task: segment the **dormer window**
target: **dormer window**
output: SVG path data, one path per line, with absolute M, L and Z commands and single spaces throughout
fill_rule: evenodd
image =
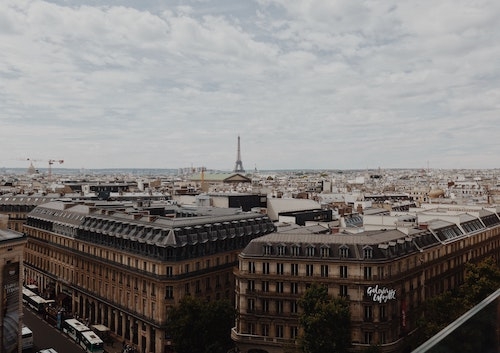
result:
M 344 244 L 339 247 L 339 256 L 342 258 L 348 258 L 349 256 L 349 249 L 347 245 Z
M 265 246 L 264 244 L 264 255 L 271 255 L 272 253 L 272 246 L 270 244 L 266 244 Z
M 363 247 L 363 257 L 366 259 L 371 259 L 373 256 L 373 248 L 370 246 L 367 246 Z
M 286 255 L 286 246 L 284 244 L 280 244 L 279 246 L 278 244 L 277 250 L 277 254 L 282 256 L 285 255 Z
M 315 256 L 315 247 L 312 245 L 308 245 L 306 248 L 306 255 L 309 256 Z
M 330 249 L 327 245 L 323 245 L 320 250 L 321 252 L 321 257 L 329 257 L 330 255 Z
M 291 251 L 291 255 L 294 256 L 300 256 L 300 246 L 298 244 L 294 244 L 293 246 L 292 244 Z

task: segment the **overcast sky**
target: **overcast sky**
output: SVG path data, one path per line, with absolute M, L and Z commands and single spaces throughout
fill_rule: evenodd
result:
M 204 166 L 209 169 L 231 170 L 236 164 L 238 134 L 241 138 L 241 156 L 245 170 L 284 169 L 445 168 L 500 168 L 500 0 L 353 1 L 349 0 L 205 0 L 193 1 L 143 0 L 47 1 L 1 0 L 0 5 L 0 167 L 28 167 L 25 158 L 38 159 L 35 166 L 45 168 L 49 159 L 64 159 L 64 168 L 172 168 Z

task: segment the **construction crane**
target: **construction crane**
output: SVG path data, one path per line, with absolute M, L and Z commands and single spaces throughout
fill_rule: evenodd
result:
M 54 163 L 58 163 L 60 164 L 64 163 L 64 160 L 60 160 L 50 159 L 48 162 L 49 166 L 48 171 L 48 178 L 51 179 L 52 173 L 52 166 Z

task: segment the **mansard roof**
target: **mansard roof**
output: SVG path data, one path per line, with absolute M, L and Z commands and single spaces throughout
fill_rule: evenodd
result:
M 97 209 L 81 204 L 66 204 L 62 202 L 52 202 L 35 208 L 28 216 L 28 225 L 30 225 L 30 219 L 40 220 L 60 225 L 64 225 L 78 229 L 75 237 L 87 241 L 103 243 L 110 243 L 104 238 L 112 238 L 165 247 L 179 247 L 230 238 L 246 236 L 255 237 L 275 231 L 274 225 L 267 216 L 260 213 L 231 210 L 224 212 L 215 212 L 211 217 L 204 208 L 202 217 L 185 217 L 173 218 L 156 216 L 138 212 L 132 213 L 113 210 Z
M 273 233 L 252 240 L 240 254 L 244 257 L 270 257 L 268 256 L 303 258 L 328 258 L 334 260 L 379 260 L 421 251 L 418 242 L 424 245 L 419 237 L 426 237 L 429 244 L 438 242 L 431 232 L 422 230 L 415 230 L 407 234 L 397 230 L 379 230 L 377 231 L 367 231 L 356 234 L 338 233 L 334 234 L 286 233 Z M 365 249 L 371 249 L 370 258 L 366 257 Z M 306 251 L 307 247 L 314 247 L 316 251 Z M 300 251 L 292 250 L 292 246 Z M 330 251 L 321 251 L 322 248 Z M 285 247 L 279 250 L 278 247 Z M 267 246 L 266 252 L 263 250 Z

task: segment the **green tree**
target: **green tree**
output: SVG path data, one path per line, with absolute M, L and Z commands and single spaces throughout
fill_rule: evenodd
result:
M 464 283 L 454 290 L 442 293 L 426 300 L 420 309 L 421 311 L 420 318 L 418 322 L 419 332 L 417 341 L 419 344 L 427 340 L 451 323 L 500 287 L 500 268 L 493 258 L 489 258 L 477 263 L 467 263 L 465 269 L 465 274 Z M 465 342 L 464 338 L 467 333 L 462 333 L 459 338 Z M 466 351 L 463 343 L 460 348 Z M 467 331 L 472 332 L 472 328 Z M 477 329 L 477 325 L 473 329 Z
M 490 257 L 478 263 L 466 263 L 465 279 L 463 284 L 460 289 L 463 297 L 468 307 L 470 308 L 477 304 L 495 291 L 500 287 L 500 269 L 494 259 Z
M 327 288 L 324 286 L 313 284 L 304 294 L 299 301 L 299 306 L 303 309 L 299 318 L 299 322 L 303 330 L 299 342 L 304 353 L 342 353 L 347 352 L 351 342 L 350 315 L 349 304 L 345 299 L 339 298 L 334 298 L 328 295 Z
M 206 302 L 190 296 L 186 296 L 181 300 L 179 304 L 171 309 L 167 325 L 167 329 L 171 336 L 177 353 L 224 353 L 233 346 L 230 335 L 231 328 L 233 327 L 236 314 L 234 307 L 228 300 L 220 300 L 212 302 Z

